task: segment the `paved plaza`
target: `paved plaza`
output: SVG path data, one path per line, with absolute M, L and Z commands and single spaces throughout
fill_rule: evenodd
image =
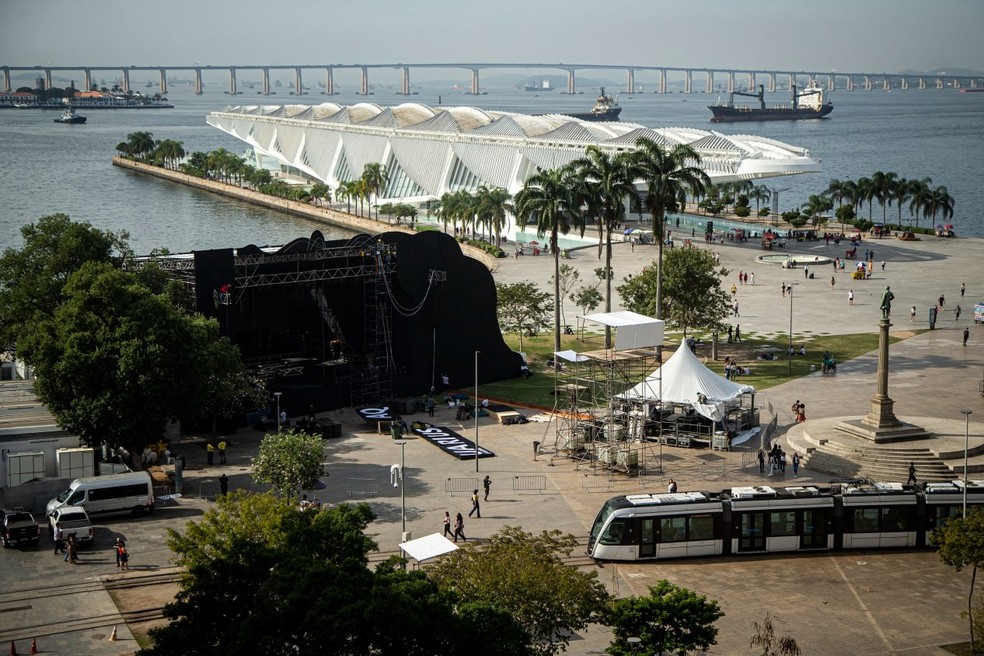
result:
M 652 445 L 645 458 L 662 458 L 666 477 L 641 479 L 607 473 L 553 453 L 555 420 L 503 427 L 489 417 L 479 420 L 478 441 L 497 455 L 479 462 L 454 459 L 421 439 L 410 439 L 405 449 L 407 481 L 405 515 L 401 510 L 400 490 L 389 485 L 390 466 L 400 462 L 401 449 L 350 410 L 331 413 L 343 422 L 343 437 L 325 443 L 326 489 L 314 493 L 325 503 L 367 501 L 379 517 L 371 527 L 382 551 L 377 560 L 397 551 L 403 519 L 414 538 L 441 531 L 444 511 L 468 513 L 468 492 L 447 492 L 449 484 L 492 476 L 491 498 L 482 504 L 481 519 L 465 520 L 468 542 L 482 541 L 507 524 L 535 532 L 557 528 L 585 541 L 591 521 L 606 498 L 628 492 L 665 490 L 666 478 L 673 477 L 681 490 L 711 490 L 751 483 L 790 484 L 747 465 L 748 451 L 717 452 Z M 971 577 L 943 566 L 932 549 L 717 558 L 640 564 L 594 564 L 578 553 L 572 563 L 598 572 L 601 582 L 618 595 L 642 594 L 661 577 L 717 600 L 726 614 L 717 624 L 721 632 L 712 654 L 747 654 L 752 622 L 774 614 L 778 633 L 794 636 L 805 654 L 945 654 L 937 645 L 967 640 L 967 624 L 960 617 Z M 818 265 L 814 279 L 755 261 L 763 252 L 756 243 L 714 245 L 723 265 L 732 270 L 726 288 L 743 271 L 755 274 L 755 285 L 739 286 L 742 332 L 772 335 L 783 345 L 790 318 L 789 299 L 779 295 L 780 283 L 794 284 L 793 330 L 800 336 L 874 331 L 879 317 L 878 298 L 887 284 L 895 291 L 892 332 L 907 337 L 892 346 L 889 393 L 901 418 L 933 417 L 946 422 L 954 434 L 963 428 L 963 407 L 984 418 L 978 383 L 984 375 L 984 326 L 972 326 L 974 301 L 984 301 L 980 240 L 926 240 L 919 242 L 866 240 L 858 251 L 873 247 L 878 266 L 872 280 L 856 281 Z M 230 438 L 229 465 L 206 467 L 204 450 L 190 441 L 177 447 L 188 459 L 186 496 L 145 518 L 99 521 L 94 547 L 82 551 L 82 564 L 72 568 L 52 553 L 47 535 L 38 549 L 4 550 L 0 558 L 0 649 L 16 638 L 20 653 L 27 653 L 33 635 L 44 653 L 123 654 L 136 649 L 130 632 L 103 583 L 166 574 L 171 561 L 165 543 L 165 528 L 179 528 L 211 507 L 220 473 L 228 474 L 232 488 L 251 487 L 249 463 L 263 434 L 246 428 Z M 756 403 L 777 408 L 781 440 L 792 421 L 787 407 L 797 398 L 808 404 L 810 420 L 866 414 L 875 388 L 876 357 L 869 354 L 840 365 L 837 376 L 810 375 L 757 394 Z M 535 280 L 546 289 L 553 262 L 544 255 L 504 259 L 495 274 L 497 281 Z M 619 243 L 613 265 L 617 280 L 651 263 L 655 247 Z M 607 629 L 594 627 L 573 639 L 568 654 L 601 654 L 611 639 Z M 117 573 L 110 546 L 117 535 L 126 536 L 131 555 L 131 573 Z M 818 241 L 790 246 L 795 255 L 843 256 L 844 247 Z M 584 249 L 565 260 L 589 280 L 600 263 L 594 249 Z M 453 409 L 439 408 L 435 421 L 473 439 L 475 424 L 455 421 Z M 943 293 L 947 307 L 935 330 L 913 334 L 927 327 L 927 309 Z M 796 483 L 826 482 L 828 477 L 805 469 Z M 971 423 L 972 440 L 984 440 L 984 423 Z M 522 489 L 529 480 L 543 480 L 545 489 Z M 528 384 L 552 384 L 546 376 L 533 376 Z M 966 348 L 960 343 L 964 326 L 972 332 Z M 917 321 L 909 323 L 908 307 L 917 305 Z M 957 322 L 951 310 L 958 302 L 964 311 Z M 855 305 L 847 305 L 848 289 L 855 289 Z M 534 459 L 534 440 L 546 448 Z M 960 298 L 960 282 L 967 284 L 967 296 Z M 118 641 L 107 639 L 116 625 Z

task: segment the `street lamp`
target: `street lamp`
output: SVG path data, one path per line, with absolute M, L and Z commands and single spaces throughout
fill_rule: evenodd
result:
M 276 410 L 277 432 L 280 433 L 281 431 L 280 406 L 280 399 L 282 392 L 278 392 L 273 393 L 276 399 Z
M 478 391 L 478 358 L 480 351 L 476 350 L 475 353 L 475 414 L 474 418 L 475 424 L 475 471 L 479 473 L 479 436 L 478 415 L 481 405 L 479 401 Z
M 789 347 L 787 352 L 788 366 L 788 375 L 791 376 L 792 372 L 792 337 L 793 315 L 793 288 L 791 284 L 788 288 L 788 292 L 790 300 L 789 317 Z
M 392 471 L 397 469 L 396 464 L 391 468 L 392 480 L 394 486 L 399 484 L 401 492 L 401 543 L 407 541 L 406 528 L 405 497 L 405 479 L 404 475 L 405 465 L 405 452 L 406 440 L 397 440 L 392 443 L 400 446 L 401 450 L 401 459 L 398 471 Z M 401 547 L 401 557 L 404 557 L 403 567 L 406 567 L 404 552 Z
M 964 457 L 963 472 L 962 515 L 965 519 L 967 515 L 967 498 L 968 476 L 968 460 L 969 438 L 969 417 L 972 413 L 972 410 L 966 409 L 958 411 L 965 416 L 965 442 Z
M 638 649 L 641 642 L 641 638 L 637 637 L 628 637 L 625 642 L 629 643 L 630 651 L 635 654 L 638 650 Z

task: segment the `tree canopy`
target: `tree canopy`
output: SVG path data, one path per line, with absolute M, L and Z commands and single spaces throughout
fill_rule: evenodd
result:
M 269 484 L 282 495 L 291 498 L 301 489 L 312 489 L 324 472 L 322 466 L 324 447 L 322 438 L 299 430 L 291 429 L 285 432 L 267 434 L 261 441 L 257 455 L 253 460 L 252 476 L 255 482 Z
M 606 652 L 617 656 L 658 656 L 665 653 L 670 653 L 683 655 L 692 651 L 705 651 L 716 643 L 717 629 L 713 626 L 714 622 L 724 615 L 716 601 L 708 601 L 705 596 L 675 585 L 664 579 L 651 587 L 649 597 L 632 597 L 616 600 L 608 614 L 608 620 L 615 638 Z M 629 636 L 642 639 L 634 650 L 628 641 Z
M 70 275 L 87 262 L 117 262 L 129 252 L 126 232 L 114 233 L 99 230 L 84 222 L 72 222 L 67 214 L 54 214 L 22 227 L 23 247 L 19 249 L 7 248 L 0 257 L 0 348 L 10 349 L 17 343 L 20 330 L 34 321 L 36 316 L 51 316 L 62 299 L 62 290 Z
M 218 334 L 218 324 L 199 315 L 188 315 L 175 306 L 166 294 L 155 294 L 134 275 L 102 262 L 89 262 L 68 277 L 61 302 L 50 315 L 36 313 L 31 324 L 22 328 L 18 340 L 18 353 L 35 368 L 37 392 L 60 426 L 80 436 L 89 445 L 108 443 L 138 454 L 146 444 L 158 440 L 169 420 L 197 418 L 222 390 L 211 383 L 242 372 L 237 348 Z
M 975 634 L 975 623 L 973 609 L 973 597 L 977 571 L 980 566 L 984 565 L 984 512 L 979 508 L 972 508 L 965 517 L 956 517 L 947 520 L 933 532 L 932 542 L 938 546 L 940 559 L 947 565 L 959 572 L 966 567 L 971 567 L 971 580 L 969 593 L 967 614 L 969 621 L 972 648 L 976 647 Z
M 372 571 L 368 567 L 368 554 L 378 546 L 365 532 L 374 515 L 367 504 L 300 510 L 290 500 L 271 494 L 251 494 L 241 490 L 222 498 L 197 522 L 190 522 L 184 534 L 169 529 L 167 538 L 177 564 L 185 568 L 176 600 L 163 610 L 169 624 L 150 631 L 155 645 L 139 652 L 144 656 L 227 654 L 269 654 L 275 656 L 315 656 L 319 654 L 401 656 L 494 656 L 526 656 L 527 636 L 520 625 L 502 611 L 484 604 L 465 601 L 435 585 L 423 571 L 406 572 L 388 561 Z
M 541 290 L 535 283 L 528 281 L 514 283 L 500 283 L 496 284 L 497 294 L 497 314 L 500 327 L 504 330 L 516 330 L 521 338 L 521 349 L 523 332 L 527 329 L 538 330 L 548 325 L 547 317 L 549 312 L 550 294 Z
M 728 313 L 728 296 L 720 286 L 721 277 L 727 274 L 727 270 L 718 267 L 711 251 L 694 248 L 670 249 L 664 256 L 663 277 L 663 318 L 672 326 L 683 331 L 694 330 L 715 330 Z M 648 316 L 656 316 L 658 269 L 654 263 L 639 274 L 625 280 L 617 290 L 629 310 Z
M 510 613 L 529 634 L 535 651 L 540 654 L 555 654 L 567 647 L 570 634 L 601 618 L 609 597 L 596 572 L 585 572 L 565 564 L 561 559 L 570 555 L 577 544 L 577 538 L 557 531 L 544 531 L 537 535 L 524 532 L 520 528 L 507 526 L 490 538 L 488 544 L 473 548 L 459 549 L 440 561 L 431 572 L 431 576 L 442 590 L 453 590 L 463 599 L 488 604 Z

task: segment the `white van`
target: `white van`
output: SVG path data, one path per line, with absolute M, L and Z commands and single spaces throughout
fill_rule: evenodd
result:
M 154 510 L 155 501 L 151 476 L 145 471 L 90 477 L 80 478 L 73 481 L 67 490 L 47 503 L 46 513 L 50 516 L 55 509 L 64 506 L 81 506 L 92 516 L 115 513 L 132 512 L 135 516 Z

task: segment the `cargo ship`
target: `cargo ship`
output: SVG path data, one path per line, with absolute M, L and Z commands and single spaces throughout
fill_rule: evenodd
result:
M 544 78 L 543 80 L 526 83 L 523 88 L 525 92 L 549 92 L 553 90 L 550 81 Z
M 592 121 L 618 121 L 620 113 L 622 109 L 618 103 L 617 96 L 614 98 L 606 95 L 605 88 L 601 86 L 600 94 L 596 100 L 595 104 L 590 112 L 582 113 L 572 113 L 564 114 L 579 120 Z
M 810 86 L 798 93 L 795 85 L 791 85 L 792 95 L 792 105 L 775 105 L 767 108 L 764 98 L 764 86 L 760 85 L 757 93 L 735 91 L 730 94 L 728 103 L 713 105 L 708 107 L 712 112 L 711 122 L 735 122 L 818 119 L 827 116 L 834 109 L 830 101 L 824 102 L 823 91 L 819 86 Z M 760 106 L 742 105 L 734 105 L 734 95 L 757 98 Z

